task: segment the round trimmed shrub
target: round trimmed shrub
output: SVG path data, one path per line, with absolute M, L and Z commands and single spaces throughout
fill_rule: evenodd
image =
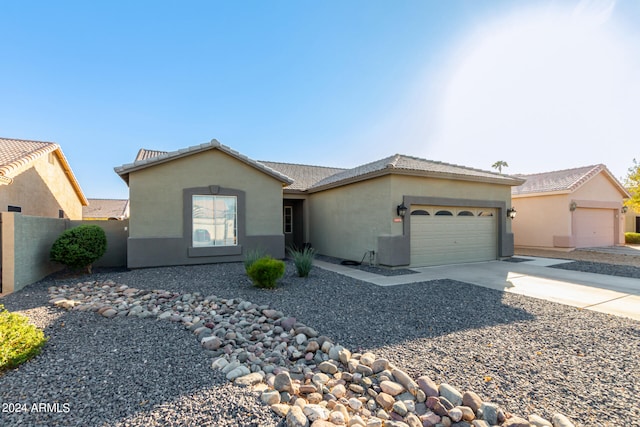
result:
M 284 275 L 285 269 L 285 265 L 283 261 L 274 259 L 268 256 L 259 259 L 252 264 L 247 271 L 247 273 L 254 283 L 255 286 L 261 288 L 276 288 L 276 281 Z
M 28 318 L 22 314 L 8 312 L 0 303 L 0 372 L 14 368 L 30 359 L 40 353 L 47 340 L 42 330 L 29 323 Z
M 57 238 L 52 247 L 50 253 L 50 260 L 64 264 L 73 269 L 87 268 L 88 272 L 91 273 L 91 264 L 103 256 L 106 251 L 107 245 L 107 240 L 106 235 L 103 229 L 96 225 L 80 225 L 80 226 L 66 230 Z

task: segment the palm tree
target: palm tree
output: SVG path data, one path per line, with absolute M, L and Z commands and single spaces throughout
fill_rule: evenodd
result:
M 503 167 L 507 167 L 509 166 L 507 162 L 502 160 L 495 162 L 492 166 L 492 168 L 496 169 L 500 172 L 498 173 L 502 173 L 502 169 Z

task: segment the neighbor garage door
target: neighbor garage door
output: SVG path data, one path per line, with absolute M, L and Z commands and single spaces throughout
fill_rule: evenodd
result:
M 497 259 L 497 211 L 493 209 L 463 208 L 428 206 L 412 206 L 410 222 L 411 267 L 425 266 L 493 260 Z
M 575 210 L 573 219 L 574 221 L 575 243 L 576 247 L 587 247 L 610 246 L 614 245 L 614 209 L 579 208 Z

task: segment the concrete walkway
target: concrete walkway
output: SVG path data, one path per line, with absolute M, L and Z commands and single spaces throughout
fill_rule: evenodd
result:
M 391 286 L 440 279 L 450 279 L 498 290 L 556 302 L 576 307 L 640 320 L 640 279 L 622 277 L 550 268 L 550 266 L 572 261 L 555 259 L 517 256 L 529 260 L 524 262 L 511 262 L 497 261 L 419 268 L 412 269 L 418 273 L 395 276 L 384 276 L 349 267 L 316 260 L 315 265 L 322 268 L 357 279 L 381 286 Z

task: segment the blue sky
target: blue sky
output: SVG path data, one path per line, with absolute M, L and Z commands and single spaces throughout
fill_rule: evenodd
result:
M 127 198 L 128 189 L 112 168 L 132 161 L 139 148 L 171 151 L 215 139 L 254 159 L 348 167 L 400 153 L 490 170 L 493 162 L 503 159 L 510 164 L 505 173 L 531 173 L 604 163 L 620 178 L 640 155 L 640 2 L 632 0 L 414 1 L 112 1 L 0 1 L 2 23 L 0 81 L 0 136 L 59 142 L 86 195 L 93 198 Z

